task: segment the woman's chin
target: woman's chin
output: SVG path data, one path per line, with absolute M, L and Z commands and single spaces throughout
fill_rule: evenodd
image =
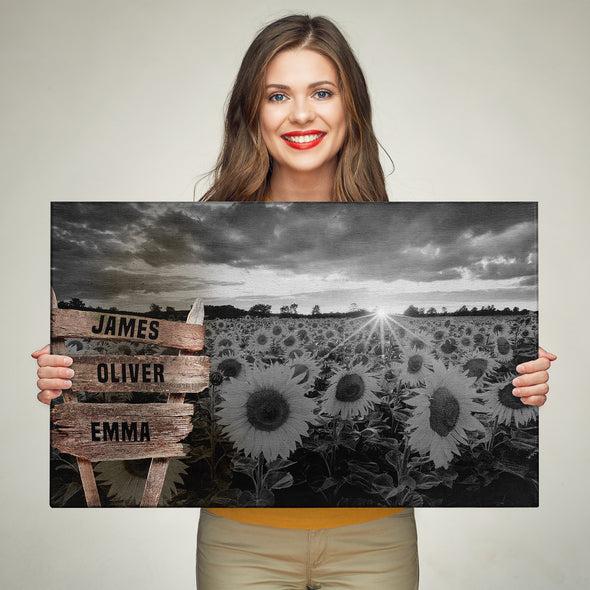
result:
M 282 161 L 275 169 L 276 171 L 279 166 L 282 172 L 290 174 L 316 174 L 321 175 L 328 174 L 333 175 L 336 169 L 337 161 L 337 157 L 330 160 L 318 161 L 317 157 L 301 157 L 294 160 L 290 158 Z

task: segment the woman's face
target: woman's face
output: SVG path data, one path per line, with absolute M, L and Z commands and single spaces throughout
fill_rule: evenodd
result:
M 280 52 L 271 61 L 267 69 L 265 82 L 266 88 L 259 114 L 262 136 L 268 151 L 274 160 L 273 167 L 283 167 L 295 172 L 335 171 L 338 153 L 344 142 L 346 130 L 346 119 L 344 107 L 338 84 L 338 74 L 331 60 L 313 50 L 305 49 L 293 49 Z

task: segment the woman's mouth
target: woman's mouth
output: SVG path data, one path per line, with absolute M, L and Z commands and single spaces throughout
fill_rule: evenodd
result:
M 318 145 L 326 134 L 325 132 L 310 130 L 311 131 L 299 132 L 293 132 L 282 135 L 281 137 L 289 147 L 300 150 L 313 148 Z

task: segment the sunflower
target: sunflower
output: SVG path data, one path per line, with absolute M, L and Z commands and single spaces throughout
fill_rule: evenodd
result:
M 432 338 L 436 343 L 440 343 L 445 340 L 444 339 L 448 337 L 448 331 L 442 328 L 437 328 L 432 334 Z
M 93 466 L 96 476 L 96 482 L 109 487 L 107 495 L 114 505 L 126 507 L 140 506 L 151 461 L 150 459 L 137 459 L 135 460 L 124 460 L 102 461 L 97 463 Z M 187 467 L 181 459 L 172 456 L 169 461 L 158 505 L 163 506 L 169 505 L 171 500 L 177 495 L 176 484 L 183 484 L 182 476 L 186 474 Z
M 505 331 L 506 326 L 502 323 L 498 323 L 493 326 L 493 330 L 494 334 L 503 334 Z
M 486 396 L 485 405 L 492 416 L 497 418 L 499 423 L 503 423 L 509 426 L 513 420 L 516 426 L 524 425 L 538 416 L 538 407 L 524 404 L 519 397 L 512 395 L 514 387 L 511 377 L 502 382 L 493 384 L 487 387 L 485 392 Z
M 503 336 L 498 336 L 495 342 L 494 347 L 494 356 L 501 362 L 506 362 L 510 361 L 513 357 L 513 349 L 511 344 L 508 339 Z
M 305 397 L 308 387 L 293 376 L 292 368 L 275 363 L 268 366 L 260 365 L 250 371 L 246 380 L 230 379 L 222 393 L 222 400 L 218 411 L 219 422 L 237 449 L 254 458 L 262 454 L 269 463 L 278 457 L 287 458 L 293 452 L 303 436 L 307 435 L 309 428 L 316 420 L 314 413 L 315 404 L 312 399 Z
M 302 354 L 289 355 L 288 366 L 292 368 L 293 377 L 297 379 L 299 383 L 304 384 L 309 388 L 313 387 L 315 380 L 320 375 L 320 367 L 310 353 L 300 353 Z
M 309 346 L 304 347 L 296 345 L 292 347 L 285 350 L 285 356 L 288 361 L 293 360 L 300 356 L 302 356 L 309 353 L 311 355 L 313 348 L 313 344 L 311 351 Z
M 473 341 L 474 346 L 478 347 L 483 346 L 485 345 L 486 341 L 486 334 L 482 332 L 479 332 L 474 334 L 472 339 Z
M 411 387 L 417 386 L 425 381 L 427 374 L 432 367 L 434 357 L 423 349 L 419 350 L 414 348 L 410 348 L 402 347 L 401 354 L 401 368 L 399 376 L 400 382 L 404 383 Z
M 220 372 L 227 380 L 231 377 L 238 378 L 242 378 L 246 372 L 248 367 L 248 364 L 245 358 L 241 355 L 237 354 L 232 351 L 232 352 L 222 355 L 212 360 L 211 367 L 211 373 L 216 372 Z
M 428 336 L 422 335 L 417 336 L 411 336 L 409 339 L 408 345 L 410 348 L 414 348 L 418 350 L 428 349 L 432 348 L 432 344 L 431 340 Z
M 447 337 L 442 341 L 436 349 L 441 358 L 447 359 L 451 359 L 458 351 L 457 340 L 452 337 Z
M 454 366 L 445 367 L 441 361 L 435 361 L 433 372 L 427 376 L 426 385 L 416 396 L 405 402 L 416 408 L 416 413 L 406 422 L 411 432 L 408 441 L 409 445 L 423 455 L 428 454 L 435 467 L 447 468 L 454 455 L 460 455 L 458 444 L 467 442 L 467 431 L 484 430 L 483 425 L 474 417 L 473 412 L 482 411 L 482 406 L 472 399 L 476 394 L 474 387 L 474 377 L 468 377 L 458 368 Z
M 473 377 L 476 379 L 476 383 L 481 381 L 495 370 L 500 365 L 497 361 L 493 359 L 489 353 L 480 350 L 476 350 L 464 356 L 460 363 L 462 369 L 466 372 L 468 377 Z
M 284 332 L 284 328 L 278 323 L 274 323 L 270 328 L 271 335 L 276 338 L 282 336 Z
M 298 340 L 296 336 L 297 335 L 290 333 L 292 334 L 285 335 L 280 341 L 280 342 L 284 349 L 288 352 L 293 348 L 299 344 Z
M 458 348 L 461 352 L 466 353 L 474 349 L 474 345 L 473 340 L 471 336 L 467 334 L 461 334 L 458 339 Z
M 225 349 L 230 349 L 236 346 L 237 340 L 231 335 L 227 333 L 223 333 L 225 334 L 220 334 L 215 338 L 214 343 L 214 347 L 216 350 Z
M 361 354 L 367 352 L 368 348 L 368 343 L 364 340 L 360 341 L 359 341 L 354 345 L 353 352 L 356 354 Z
M 342 369 L 332 376 L 325 394 L 321 410 L 331 416 L 340 416 L 344 419 L 359 417 L 364 417 L 370 410 L 375 402 L 380 399 L 374 394 L 379 391 L 379 383 L 378 378 L 375 374 L 371 373 L 365 363 L 356 363 L 349 369 Z
M 251 351 L 256 352 L 266 352 L 270 347 L 272 343 L 271 332 L 263 328 L 260 328 L 254 332 L 250 338 L 248 343 L 248 347 Z

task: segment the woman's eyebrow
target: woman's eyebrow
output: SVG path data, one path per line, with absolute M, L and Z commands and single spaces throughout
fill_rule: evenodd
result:
M 328 80 L 322 80 L 309 84 L 307 88 L 312 88 L 325 85 L 330 85 L 336 87 L 338 86 L 332 82 Z M 283 90 L 289 90 L 290 88 L 288 85 L 272 83 L 265 86 L 266 89 L 271 88 L 275 88 Z

